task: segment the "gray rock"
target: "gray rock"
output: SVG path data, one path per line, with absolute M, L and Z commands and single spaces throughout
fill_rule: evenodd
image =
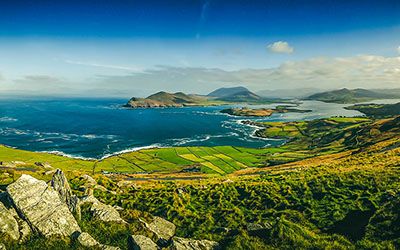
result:
M 13 203 L 19 214 L 27 221 L 31 228 L 46 237 L 55 236 L 70 236 L 75 232 L 79 232 L 80 229 L 75 219 L 69 210 L 67 205 L 59 199 L 59 194 L 53 188 L 48 186 L 44 181 L 37 180 L 31 176 L 23 174 L 18 180 L 7 187 L 7 191 Z
M 77 241 L 81 246 L 88 248 L 92 248 L 106 250 L 120 250 L 120 248 L 118 247 L 110 246 L 101 244 L 97 241 L 89 234 L 85 232 L 83 232 L 78 236 Z
M 145 228 L 152 234 L 152 238 L 158 245 L 163 246 L 167 246 L 168 242 L 175 234 L 176 227 L 173 223 L 166 220 L 160 217 L 155 216 L 154 218 L 153 216 L 153 221 L 149 223 L 142 221 L 142 224 L 143 222 Z
M 85 247 L 92 248 L 100 245 L 91 235 L 85 232 L 83 232 L 78 236 L 77 240 L 80 245 Z
M 2 233 L 9 236 L 10 238 L 11 239 L 16 241 L 18 240 L 20 236 L 19 231 L 19 227 L 17 222 L 12 213 L 5 207 L 3 203 L 0 202 L 0 233 Z
M 207 250 L 218 249 L 220 245 L 216 242 L 207 240 L 198 240 L 190 239 L 186 238 L 174 237 L 172 241 L 172 245 L 170 247 L 171 250 Z
M 117 210 L 113 207 L 100 202 L 99 200 L 92 195 L 90 195 L 81 199 L 80 203 L 81 205 L 86 204 L 91 204 L 90 211 L 91 212 L 93 217 L 99 220 L 107 222 L 113 222 L 126 223 L 120 216 L 120 215 Z
M 155 243 L 149 238 L 145 236 L 141 235 L 133 235 L 129 237 L 128 242 L 128 249 L 131 250 L 155 250 L 159 249 L 156 243 Z
M 254 236 L 264 237 L 272 227 L 272 225 L 266 222 L 264 223 L 248 223 L 246 227 L 249 235 Z
M 90 209 L 94 218 L 107 222 L 116 222 L 125 223 L 125 222 L 120 216 L 120 215 L 116 209 L 109 205 L 104 204 L 100 202 L 96 203 L 93 203 L 93 204 Z
M 73 194 L 68 182 L 68 181 L 63 172 L 59 169 L 57 169 L 53 176 L 52 180 L 51 181 L 51 185 L 55 191 L 57 191 L 60 198 L 68 207 L 71 212 L 75 213 L 79 210 L 78 205 L 78 198 L 74 195 Z

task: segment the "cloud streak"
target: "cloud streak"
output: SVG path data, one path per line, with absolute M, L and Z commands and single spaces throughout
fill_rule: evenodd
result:
M 105 64 L 104 64 L 93 62 L 88 62 L 69 60 L 65 60 L 64 62 L 69 64 L 78 65 L 88 66 L 92 67 L 96 67 L 112 69 L 128 71 L 135 72 L 141 72 L 144 70 L 138 67 L 126 66 L 117 65 Z

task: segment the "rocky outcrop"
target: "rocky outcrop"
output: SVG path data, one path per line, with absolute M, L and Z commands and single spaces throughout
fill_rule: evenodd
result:
M 68 183 L 68 181 L 63 172 L 59 169 L 57 169 L 53 176 L 51 181 L 51 185 L 55 191 L 57 191 L 60 198 L 62 202 L 64 202 L 68 207 L 71 212 L 76 213 L 80 213 L 79 205 L 78 204 L 79 200 L 77 196 L 73 195 L 72 191 Z
M 141 221 L 146 229 L 151 233 L 152 237 L 151 237 L 157 244 L 161 246 L 165 246 L 168 245 L 169 240 L 175 235 L 176 227 L 173 223 L 166 220 L 160 217 L 156 216 L 154 216 L 152 222 L 148 223 L 142 220 Z
M 218 249 L 220 245 L 216 242 L 207 240 L 198 240 L 190 239 L 186 238 L 174 237 L 172 241 L 172 245 L 170 247 L 171 250 L 209 250 Z
M 158 250 L 159 248 L 156 243 L 155 243 L 149 238 L 145 236 L 141 235 L 133 235 L 129 237 L 128 242 L 128 249 L 131 250 Z
M 104 204 L 97 200 L 93 195 L 88 195 L 90 196 L 85 197 L 81 200 L 81 204 L 91 204 L 90 211 L 92 214 L 93 218 L 106 222 L 114 222 L 125 223 L 125 222 L 120 216 L 120 215 L 117 210 L 113 207 L 109 205 Z
M 80 229 L 75 219 L 69 210 L 67 205 L 59 199 L 59 194 L 51 187 L 44 182 L 36 179 L 31 176 L 23 174 L 18 180 L 7 187 L 7 192 L 19 215 L 25 220 L 26 220 L 32 229 L 46 237 L 55 236 L 63 236 L 67 237 L 80 230 Z
M 0 202 L 0 234 L 3 234 L 7 236 L 11 239 L 14 240 L 18 240 L 19 238 L 19 227 L 17 221 L 14 217 L 12 213 L 5 207 L 3 203 Z

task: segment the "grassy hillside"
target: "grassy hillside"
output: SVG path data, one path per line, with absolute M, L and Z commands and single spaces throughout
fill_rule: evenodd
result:
M 396 103 L 398 104 L 360 104 L 347 107 L 346 108 L 346 109 L 357 110 L 367 115 L 368 116 L 376 118 L 385 118 L 400 115 L 400 103 Z
M 398 98 L 398 96 L 393 95 L 386 93 L 377 92 L 369 90 L 363 89 L 354 89 L 352 90 L 344 88 L 339 90 L 330 91 L 314 94 L 305 99 L 310 100 L 314 100 L 326 102 L 337 103 L 354 103 L 367 101 L 379 99 L 394 98 Z

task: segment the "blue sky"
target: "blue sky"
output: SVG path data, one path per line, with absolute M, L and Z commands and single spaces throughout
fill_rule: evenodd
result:
M 0 1 L 0 90 L 19 94 L 37 93 L 87 95 L 113 95 L 120 96 L 143 95 L 160 90 L 205 93 L 220 86 L 243 85 L 255 90 L 312 87 L 324 89 L 343 87 L 397 87 L 400 70 L 400 1 L 344 1 L 340 0 L 300 1 L 237 1 L 207 0 L 155 1 L 42 1 Z

